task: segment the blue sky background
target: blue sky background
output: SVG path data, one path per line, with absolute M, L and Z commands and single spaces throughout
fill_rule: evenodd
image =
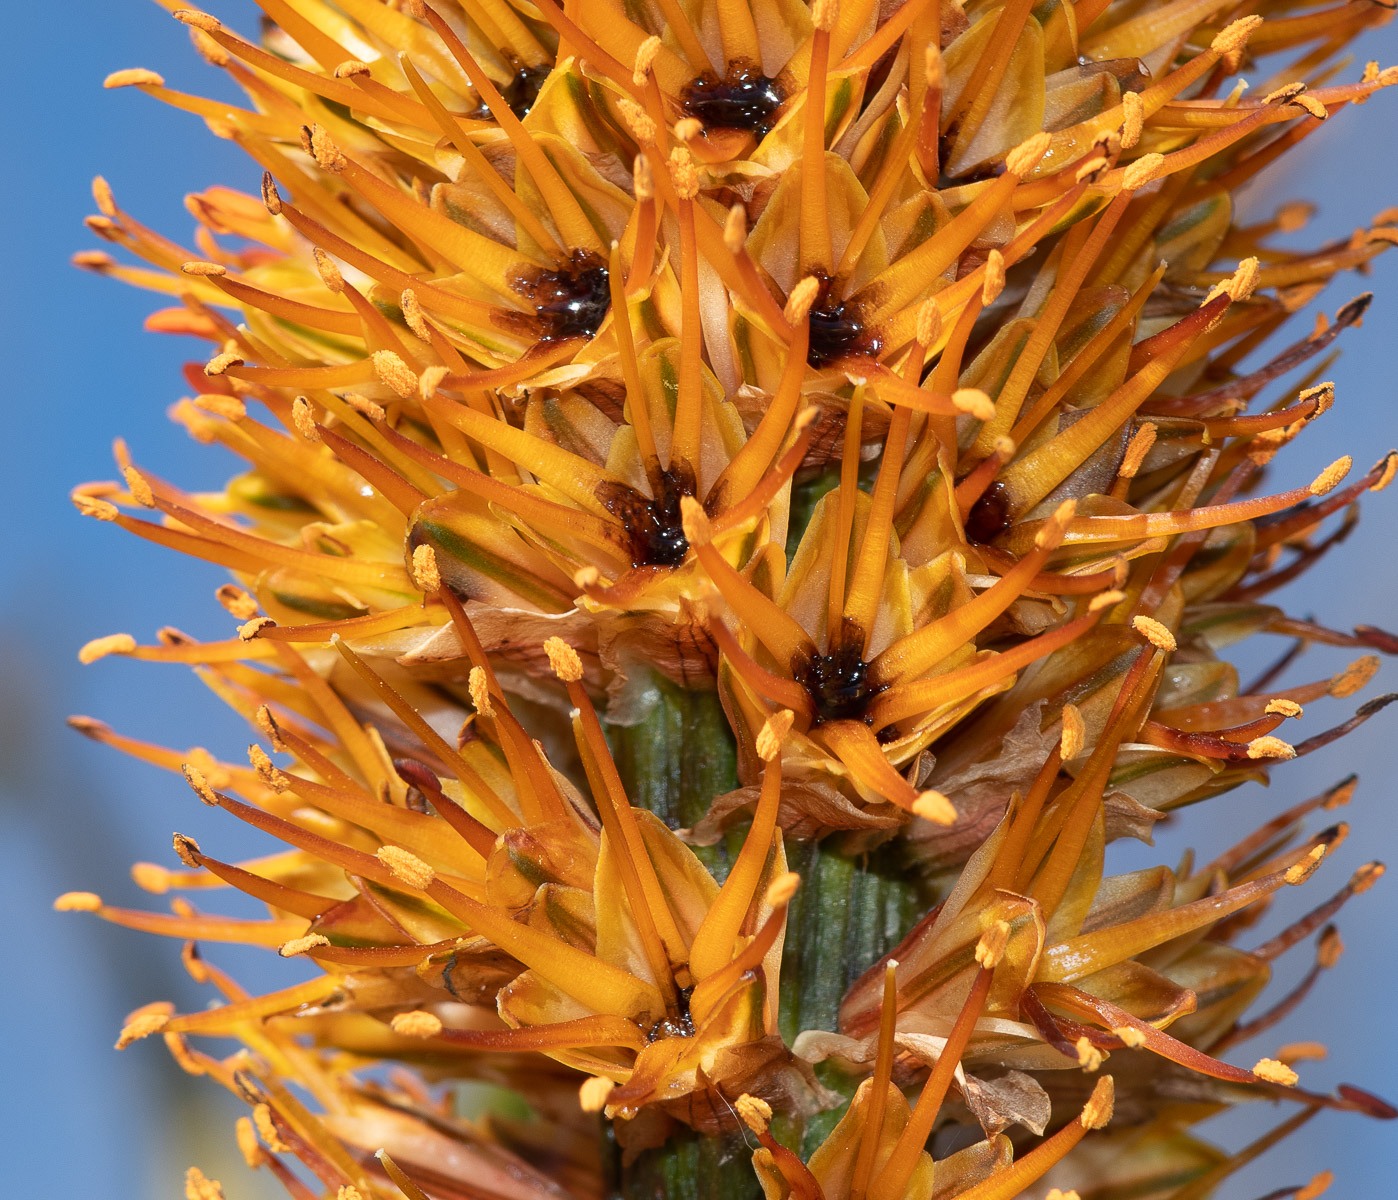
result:
M 129 879 L 128 863 L 143 859 L 169 864 L 172 829 L 218 845 L 221 858 L 259 852 L 245 830 L 198 805 L 181 782 L 87 742 L 63 726 L 67 713 L 89 713 L 135 735 L 239 757 L 248 733 L 184 670 L 112 659 L 81 669 L 75 650 L 90 637 L 123 630 L 146 642 L 165 623 L 204 637 L 227 636 L 228 619 L 211 598 L 222 574 L 79 517 L 66 498 L 73 483 L 112 476 L 111 439 L 124 435 L 140 463 L 194 488 L 217 487 L 232 470 L 231 458 L 191 443 L 164 413 L 186 390 L 177 370 L 203 346 L 143 332 L 141 322 L 160 300 L 68 267 L 70 253 L 99 244 L 80 224 L 91 211 L 90 176 L 101 171 L 128 212 L 180 240 L 193 228 L 182 197 L 216 182 L 256 192 L 258 172 L 193 117 L 168 110 L 134 91 L 103 92 L 106 72 L 131 65 L 158 69 L 174 87 L 217 95 L 224 81 L 193 54 L 183 29 L 155 4 L 133 0 L 8 5 L 3 246 L 4 393 L 0 598 L 0 904 L 8 923 L 0 1002 L 0 1125 L 7 1133 L 6 1187 L 16 1196 L 178 1197 L 190 1162 L 223 1179 L 231 1200 L 273 1195 L 269 1182 L 245 1171 L 231 1141 L 234 1110 L 208 1082 L 182 1080 L 155 1038 L 118 1055 L 110 1047 L 125 1012 L 152 999 L 172 998 L 185 1010 L 205 1002 L 178 968 L 178 945 L 49 910 L 52 896 L 69 889 L 95 889 L 111 902 L 156 907 Z M 1369 857 L 1398 859 L 1394 775 L 1398 706 L 1337 745 L 1276 772 L 1272 789 L 1246 788 L 1215 801 L 1157 839 L 1168 862 L 1190 843 L 1209 856 L 1276 810 L 1358 770 L 1362 785 L 1346 814 L 1355 831 L 1303 897 L 1291 892 L 1278 909 L 1292 918 L 1337 887 Z M 1398 977 L 1393 912 L 1398 879 L 1386 880 L 1339 917 L 1348 954 L 1299 1014 L 1236 1057 L 1269 1053 L 1284 1042 L 1319 1037 L 1331 1046 L 1329 1061 L 1303 1065 L 1303 1082 L 1321 1090 L 1347 1080 L 1398 1098 L 1398 1049 L 1386 1023 Z M 1344 276 L 1319 302 L 1327 312 L 1369 287 L 1379 296 L 1363 326 L 1343 338 L 1335 408 L 1284 455 L 1273 478 L 1280 487 L 1302 483 L 1343 452 L 1365 468 L 1398 439 L 1398 254 L 1387 255 L 1366 281 Z M 1398 200 L 1398 92 L 1344 112 L 1282 172 L 1265 177 L 1266 205 L 1296 196 L 1320 205 L 1305 241 L 1341 236 Z M 1398 489 L 1367 501 L 1362 527 L 1312 575 L 1282 594 L 1289 611 L 1344 628 L 1360 622 L 1398 627 Z M 1398 1127 L 1328 1112 L 1231 1183 L 1223 1195 L 1242 1200 L 1333 1168 L 1338 1197 L 1380 1196 L 1398 1166 Z M 285 985 L 290 967 L 262 955 L 214 947 L 213 956 L 252 984 Z M 1237 1145 L 1276 1116 L 1258 1107 L 1223 1124 L 1218 1135 Z M 1390 25 L 1361 46 L 1360 57 L 1398 62 L 1398 27 Z M 1318 678 L 1353 655 L 1316 649 L 1291 679 Z M 244 32 L 255 28 L 250 0 L 221 0 L 218 14 Z M 1343 719 L 1352 701 L 1313 705 L 1307 735 Z M 1366 697 L 1398 688 L 1398 666 L 1389 661 Z M 1284 981 L 1308 965 L 1304 948 L 1278 971 Z M 1246 651 L 1253 664 L 1283 647 L 1275 642 Z M 1142 861 L 1128 848 L 1121 870 Z

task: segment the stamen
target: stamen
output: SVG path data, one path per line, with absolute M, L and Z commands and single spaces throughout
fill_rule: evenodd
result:
M 868 1106 L 849 1190 L 850 1200 L 864 1200 L 871 1179 L 877 1151 L 883 1132 L 884 1121 L 896 1047 L 895 1042 L 897 1014 L 897 960 L 889 959 L 885 965 L 880 1021 L 875 1064 L 868 1095 Z
M 934 1126 L 943 1101 L 984 1007 L 993 977 L 993 970 L 979 968 L 970 990 L 908 1120 L 891 1153 L 869 1187 L 869 1200 L 900 1200 Z
M 783 725 L 789 730 L 792 714 L 788 711 L 776 727 L 770 721 L 764 726 L 758 741 L 759 752 L 766 749 L 773 753 L 761 755 L 766 761 L 761 791 L 752 822 L 733 868 L 695 935 L 689 950 L 690 968 L 695 980 L 701 980 L 725 967 L 733 959 L 740 930 L 748 919 L 760 880 L 772 851 L 780 800 L 782 775 L 779 728 Z

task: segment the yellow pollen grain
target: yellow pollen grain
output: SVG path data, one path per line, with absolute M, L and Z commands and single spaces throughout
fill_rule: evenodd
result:
M 1125 168 L 1122 178 L 1122 189 L 1129 191 L 1136 191 L 1148 184 L 1155 178 L 1156 173 L 1164 164 L 1164 157 L 1157 153 L 1152 153 L 1135 160 Z
M 53 911 L 64 912 L 91 912 L 99 910 L 102 906 L 102 899 L 95 893 L 83 891 L 71 891 L 58 896 L 53 903 Z
M 1269 1058 L 1262 1058 L 1252 1069 L 1253 1074 L 1264 1081 L 1288 1087 L 1294 1086 L 1298 1081 L 1298 1074 L 1285 1064 L 1275 1059 Z
M 134 86 L 145 86 L 164 87 L 165 79 L 154 71 L 143 68 L 130 68 L 113 72 L 106 76 L 103 83 L 104 89 L 113 89 Z
M 724 244 L 730 253 L 736 256 L 745 248 L 747 234 L 747 219 L 745 207 L 740 203 L 735 203 L 730 209 L 725 220 L 723 234 Z
M 806 318 L 818 295 L 820 286 L 818 278 L 812 276 L 807 276 L 794 285 L 787 299 L 784 309 L 784 315 L 787 321 L 795 326 Z
M 1079 1065 L 1085 1072 L 1094 1073 L 1099 1069 L 1105 1057 L 1098 1048 L 1094 1046 L 1088 1037 L 1084 1035 L 1078 1038 L 1074 1045 Z
M 124 1025 L 115 1044 L 116 1050 L 122 1050 L 134 1042 L 145 1038 L 160 1031 L 170 1020 L 167 1012 L 145 1012 L 134 1017 Z
M 1290 101 L 1296 98 L 1305 91 L 1306 85 L 1302 82 L 1297 81 L 1283 86 L 1274 90 L 1262 99 L 1263 105 L 1274 105 Z
M 1124 591 L 1113 589 L 1098 594 L 1088 603 L 1088 613 L 1095 613 L 1103 609 L 1113 607 L 1126 599 Z
M 110 218 L 116 217 L 119 213 L 110 184 L 105 178 L 99 175 L 94 177 L 92 184 L 92 192 L 94 200 L 103 215 Z
M 440 365 L 433 365 L 424 369 L 419 381 L 418 394 L 424 399 L 430 398 L 437 390 L 450 372 L 447 367 Z
M 928 43 L 924 56 L 924 76 L 929 88 L 935 89 L 943 86 L 945 75 L 945 70 L 942 52 L 934 39 Z
M 279 729 L 269 707 L 264 704 L 257 709 L 254 715 L 254 720 L 259 729 L 278 752 L 286 752 L 286 748 L 281 738 Z
M 73 492 L 70 497 L 74 505 L 82 515 L 105 521 L 115 521 L 120 514 L 116 506 L 110 502 L 81 492 Z
M 1276 1059 L 1288 1065 L 1296 1062 L 1307 1061 L 1324 1061 L 1328 1056 L 1328 1048 L 1322 1043 L 1314 1041 L 1303 1041 L 1285 1044 L 1277 1051 Z
M 278 1132 L 269 1105 L 265 1103 L 260 1103 L 253 1106 L 252 1119 L 258 1133 L 269 1149 L 276 1153 L 287 1153 L 290 1149 Z
M 370 65 L 360 60 L 351 59 L 340 63 L 334 68 L 333 77 L 337 79 L 342 79 L 371 74 L 371 69 Z
M 1384 458 L 1382 468 L 1378 477 L 1368 490 L 1372 492 L 1378 492 L 1386 489 L 1392 482 L 1398 471 L 1398 453 L 1391 452 Z
M 688 542 L 695 547 L 708 545 L 711 540 L 712 534 L 710 521 L 701 504 L 691 496 L 681 496 L 680 503 L 682 528 Z
M 1352 458 L 1346 455 L 1336 460 L 1317 476 L 1308 489 L 1311 495 L 1319 497 L 1324 495 L 1333 490 L 1348 474 L 1352 465 Z
M 688 143 L 702 136 L 704 128 L 702 123 L 699 119 L 690 117 L 682 119 L 673 125 L 673 131 L 678 141 Z
M 229 352 L 224 352 L 215 356 L 208 361 L 203 369 L 204 374 L 209 377 L 217 377 L 222 375 L 231 367 L 243 365 L 244 360 L 237 354 Z
M 812 404 L 800 410 L 794 419 L 792 427 L 793 431 L 798 434 L 815 422 L 819 416 L 819 409 Z
M 1128 1048 L 1134 1049 L 1143 1046 L 1146 1041 L 1146 1035 L 1140 1030 L 1132 1026 L 1121 1026 L 1113 1028 L 1111 1032 Z
M 131 878 L 142 890 L 152 894 L 166 894 L 170 887 L 171 873 L 166 869 L 156 864 L 145 862 L 135 862 L 130 869 Z
M 916 335 L 917 343 L 927 350 L 934 347 L 940 338 L 943 328 L 943 321 L 940 309 L 935 301 L 929 300 L 920 307 L 917 314 Z
M 1094 183 L 1096 179 L 1110 164 L 1107 158 L 1101 155 L 1096 155 L 1085 160 L 1075 169 L 1074 178 L 1076 183 Z
M 488 682 L 485 670 L 480 667 L 472 667 L 468 674 L 468 690 L 473 705 L 482 717 L 492 718 L 496 715 L 489 691 Z
M 1354 894 L 1362 894 L 1371 888 L 1386 872 L 1385 866 L 1378 862 L 1370 862 L 1357 869 L 1351 879 L 1350 887 Z
M 208 393 L 194 397 L 193 404 L 201 410 L 231 421 L 240 421 L 246 417 L 246 405 L 236 397 L 213 393 Z
M 228 273 L 226 267 L 216 263 L 199 260 L 191 260 L 182 264 L 180 269 L 183 274 L 201 278 L 218 278 L 225 277 Z
M 968 414 L 977 420 L 988 421 L 995 416 L 995 404 L 987 393 L 978 388 L 959 388 L 954 391 L 951 398 L 954 406 L 960 411 Z
M 1283 740 L 1272 735 L 1266 735 L 1254 739 L 1247 743 L 1247 757 L 1251 759 L 1273 758 L 1280 759 L 1290 759 L 1296 756 L 1295 748 Z
M 264 172 L 261 183 L 261 193 L 264 206 L 272 216 L 280 216 L 282 209 L 282 201 L 272 176 L 269 172 Z
M 1342 939 L 1338 933 L 1333 927 L 1328 927 L 1322 934 L 1317 946 L 1316 962 L 1319 966 L 1327 970 L 1333 969 L 1343 954 L 1345 946 Z
M 1121 131 L 1121 145 L 1123 149 L 1132 149 L 1139 142 L 1143 129 L 1145 115 L 1143 103 L 1139 94 L 1128 90 L 1122 95 L 1123 121 Z
M 1259 260 L 1253 256 L 1241 261 L 1234 273 L 1224 286 L 1231 300 L 1238 302 L 1245 300 L 1252 295 L 1256 288 L 1260 277 Z
M 317 442 L 321 439 L 316 426 L 316 422 L 310 404 L 304 397 L 296 397 L 293 401 L 291 408 L 292 421 L 299 434 L 308 441 Z
M 185 1190 L 186 1200 L 224 1200 L 224 1193 L 220 1183 L 206 1177 L 198 1167 L 190 1167 L 186 1173 Z
M 402 1036 L 418 1038 L 434 1037 L 442 1032 L 443 1024 L 435 1014 L 425 1011 L 417 1010 L 394 1015 L 391 1021 L 391 1026 L 394 1032 Z
M 985 969 L 992 969 L 1000 963 L 1007 947 L 1011 930 L 1009 923 L 1003 920 L 998 920 L 982 933 L 976 945 L 974 953 L 975 960 L 979 966 Z
M 794 712 L 784 709 L 773 714 L 766 719 L 756 738 L 756 750 L 762 761 L 770 761 L 780 754 L 782 745 L 790 731 L 794 722 Z
M 342 398 L 353 410 L 373 421 L 385 421 L 387 416 L 386 410 L 382 406 L 367 398 L 357 393 L 345 392 Z
M 259 616 L 251 619 L 240 625 L 237 631 L 239 638 L 244 641 L 250 641 L 255 639 L 263 629 L 276 627 L 276 621 L 266 616 Z
M 426 594 L 434 594 L 442 588 L 442 580 L 434 548 L 424 543 L 414 548 L 412 554 L 412 574 L 417 587 Z
M 399 847 L 391 845 L 383 845 L 376 852 L 376 856 L 381 863 L 388 868 L 397 879 L 417 890 L 426 890 L 436 878 L 435 871 L 418 857 Z
M 281 957 L 285 958 L 298 956 L 318 947 L 330 944 L 329 939 L 322 934 L 312 933 L 299 938 L 289 940 L 280 946 L 278 952 Z
M 100 273 L 106 272 L 116 265 L 116 260 L 110 255 L 101 251 L 90 250 L 77 252 L 70 257 L 70 262 L 75 266 Z
M 779 908 L 789 903 L 801 884 L 801 878 L 799 874 L 787 871 L 776 877 L 768 887 L 764 896 L 764 904 L 771 908 Z
M 583 667 L 580 657 L 575 649 L 562 639 L 556 636 L 552 636 L 544 642 L 543 647 L 546 654 L 552 671 L 562 681 L 567 683 L 580 681 L 583 677 Z
M 769 1104 L 760 1098 L 744 1092 L 737 1099 L 734 1106 L 739 1117 L 754 1133 L 761 1134 L 767 1131 L 774 1112 Z
M 1045 1197 L 1045 1200 L 1081 1200 L 1079 1193 L 1075 1190 L 1071 1189 L 1064 1191 L 1055 1187 L 1050 1190 Z
M 1167 652 L 1171 652 L 1177 649 L 1176 639 L 1169 629 L 1159 621 L 1147 616 L 1140 615 L 1133 618 L 1132 625 L 1145 639 L 1158 649 Z
M 1318 867 L 1327 852 L 1327 847 L 1323 844 L 1315 846 L 1301 859 L 1287 869 L 1283 877 L 1285 884 L 1293 886 L 1299 886 L 1308 880 Z
M 256 1170 L 265 1165 L 267 1157 L 258 1140 L 251 1120 L 246 1117 L 239 1117 L 235 1123 L 235 1141 L 245 1162 L 250 1169 Z
M 192 764 L 184 763 L 181 768 L 186 781 L 204 803 L 212 806 L 218 804 L 218 799 L 206 775 Z
M 654 144 L 658 130 L 655 122 L 638 103 L 626 98 L 618 100 L 618 109 L 633 138 L 642 146 Z M 640 156 L 640 161 L 644 161 L 644 156 Z
M 210 14 L 194 9 L 180 9 L 173 12 L 175 18 L 185 24 L 208 33 L 220 32 L 222 27 L 220 22 Z
M 1052 136 L 1045 132 L 1039 132 L 1010 150 L 1005 157 L 1006 168 L 1010 173 L 1022 178 L 1035 168 L 1047 152 L 1052 142 Z
M 423 341 L 429 341 L 431 337 L 431 330 L 427 323 L 419 300 L 414 290 L 409 288 L 402 291 L 400 295 L 400 309 L 408 326 L 417 338 Z
M 1068 762 L 1078 757 L 1082 752 L 1085 742 L 1085 724 L 1080 712 L 1076 706 L 1070 703 L 1065 703 L 1062 710 L 1062 729 L 1060 741 L 1060 754 L 1063 761 Z
M 321 169 L 334 174 L 344 169 L 347 160 L 324 128 L 318 124 L 314 124 L 307 129 L 303 129 L 303 143 Z
M 1279 231 L 1286 233 L 1296 233 L 1304 228 L 1315 211 L 1312 205 L 1298 201 L 1292 201 L 1282 205 L 1277 211 L 1275 218 Z
M 81 647 L 78 653 L 79 663 L 88 664 L 110 655 L 125 655 L 136 651 L 137 644 L 133 636 L 122 632 L 93 639 Z
M 417 389 L 419 380 L 399 355 L 391 351 L 381 350 L 373 353 L 371 359 L 376 373 L 381 381 L 403 398 L 412 397 Z
M 941 792 L 929 789 L 920 793 L 913 802 L 912 811 L 915 816 L 939 825 L 948 826 L 954 824 L 958 816 L 957 810 L 948 798 Z
M 1005 260 L 1000 250 L 991 248 L 984 266 L 984 278 L 982 288 L 982 303 L 987 307 L 994 303 L 1003 291 L 1006 280 Z
M 215 591 L 216 598 L 222 607 L 238 620 L 247 621 L 257 614 L 259 604 L 249 593 L 233 584 L 223 584 Z
M 277 772 L 277 768 L 265 751 L 255 743 L 248 746 L 248 757 L 251 765 L 257 773 L 265 779 L 270 777 Z
M 573 575 L 573 582 L 579 589 L 584 590 L 596 586 L 601 579 L 601 571 L 596 567 L 589 564 L 578 568 Z
M 1303 109 L 1310 115 L 1320 120 L 1325 120 L 1329 114 L 1323 103 L 1314 97 L 1306 94 L 1302 94 L 1293 98 L 1291 103 Z
M 639 87 L 644 87 L 653 64 L 662 47 L 662 42 L 660 37 L 652 35 L 641 42 L 636 52 L 633 69 L 633 82 Z
M 677 195 L 682 200 L 691 200 L 698 195 L 700 187 L 699 174 L 692 155 L 685 146 L 677 146 L 672 149 L 667 163 L 670 176 Z
M 605 1106 L 608 1097 L 616 1085 L 614 1081 L 604 1077 L 591 1077 L 583 1081 L 579 1089 L 579 1103 L 584 1112 L 592 1113 L 601 1112 Z
M 1112 1118 L 1114 1107 L 1114 1084 L 1112 1076 L 1108 1075 L 1099 1079 L 1087 1103 L 1080 1114 L 1079 1121 L 1084 1128 L 1090 1130 L 1100 1129 L 1107 1125 Z
M 840 11 L 839 0 L 813 0 L 810 10 L 811 19 L 815 29 L 828 33 L 834 28 L 838 20 Z
M 324 251 L 317 247 L 313 249 L 313 255 L 318 274 L 328 290 L 335 294 L 341 294 L 345 288 L 345 282 L 342 274 L 337 264 Z
M 1236 53 L 1242 50 L 1251 36 L 1263 22 L 1263 18 L 1254 15 L 1241 18 L 1232 22 L 1216 35 L 1210 44 L 1210 51 L 1221 56 Z
M 1302 706 L 1291 700 L 1278 698 L 1270 700 L 1264 711 L 1266 715 L 1280 715 L 1287 718 L 1300 718 L 1303 714 Z
M 1346 668 L 1331 679 L 1329 686 L 1329 695 L 1338 698 L 1345 698 L 1363 689 L 1379 669 L 1381 660 L 1375 655 L 1365 655 L 1351 663 Z
M 1318 1173 L 1302 1188 L 1295 1193 L 1294 1200 L 1318 1200 L 1332 1185 L 1334 1178 L 1333 1172 L 1327 1170 Z
M 197 857 L 201 852 L 198 843 L 191 837 L 176 832 L 172 836 L 172 847 L 182 863 L 193 870 L 202 866 Z

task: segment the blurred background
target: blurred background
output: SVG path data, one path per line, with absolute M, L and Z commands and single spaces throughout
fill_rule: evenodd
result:
M 63 724 L 67 714 L 89 713 L 134 736 L 239 758 L 248 732 L 187 670 L 110 658 L 83 669 L 75 652 L 88 639 L 120 630 L 146 642 L 165 623 L 202 637 L 227 637 L 228 619 L 212 600 L 221 570 L 176 557 L 75 513 L 66 496 L 74 483 L 114 476 L 111 439 L 124 436 L 140 464 L 194 489 L 219 486 L 234 464 L 218 450 L 193 444 L 164 415 L 185 390 L 178 367 L 204 347 L 141 330 L 160 299 L 70 268 L 69 254 L 101 244 L 83 229 L 93 173 L 106 175 L 124 209 L 181 241 L 193 227 L 182 197 L 216 182 L 257 192 L 258 172 L 195 118 L 165 108 L 135 91 L 103 92 L 106 73 L 135 65 L 159 70 L 173 87 L 218 96 L 225 80 L 193 54 L 183 27 L 145 0 L 69 0 L 6 5 L 9 65 L 1 334 L 9 378 L 3 405 L 0 638 L 0 907 L 13 916 L 0 996 L 0 1125 L 7 1133 L 7 1191 L 14 1196 L 179 1197 L 188 1164 L 222 1180 L 230 1200 L 273 1196 L 271 1180 L 247 1172 L 232 1142 L 233 1105 L 216 1085 L 179 1074 L 156 1038 L 118 1054 L 111 1047 L 126 1012 L 153 999 L 171 999 L 185 1012 L 206 1002 L 178 965 L 178 944 L 50 910 L 52 897 L 70 888 L 97 891 L 110 903 L 159 908 L 130 881 L 129 864 L 143 859 L 172 865 L 171 830 L 208 840 L 225 860 L 262 851 L 244 827 L 197 804 L 182 781 L 86 741 Z M 1335 745 L 1276 771 L 1271 789 L 1240 789 L 1157 831 L 1157 850 L 1117 846 L 1116 870 L 1176 859 L 1190 843 L 1209 857 L 1276 811 L 1357 771 L 1362 782 L 1345 816 L 1354 833 L 1303 896 L 1293 892 L 1255 935 L 1257 941 L 1338 887 L 1370 857 L 1398 859 L 1398 706 Z M 1348 952 L 1297 1015 L 1237 1054 L 1258 1057 L 1289 1041 L 1323 1039 L 1329 1059 L 1301 1065 L 1303 1084 L 1323 1091 L 1347 1080 L 1398 1100 L 1398 1042 L 1384 1024 L 1398 980 L 1397 877 L 1347 906 L 1338 921 Z M 1313 307 L 1330 312 L 1366 289 L 1378 294 L 1363 325 L 1342 337 L 1335 409 L 1280 458 L 1271 481 L 1279 488 L 1303 483 L 1344 452 L 1363 469 L 1398 440 L 1398 252 L 1380 257 L 1369 279 L 1343 275 Z M 1398 201 L 1398 91 L 1346 110 L 1244 196 L 1244 213 L 1260 219 L 1292 197 L 1318 205 L 1304 245 L 1342 236 Z M 1344 629 L 1362 623 L 1398 627 L 1398 489 L 1368 500 L 1361 527 L 1314 572 L 1279 595 L 1288 612 Z M 1327 1112 L 1227 1184 L 1224 1197 L 1245 1200 L 1333 1169 L 1337 1198 L 1388 1196 L 1398 1163 L 1398 1125 Z M 211 956 L 255 989 L 287 985 L 295 968 L 269 955 L 212 946 Z M 1235 1148 L 1286 1114 L 1258 1104 L 1211 1127 Z M 1365 59 L 1398 63 L 1398 24 L 1363 41 L 1343 77 L 1356 78 Z M 1318 679 L 1355 655 L 1316 648 L 1287 680 Z M 1355 701 L 1323 700 L 1307 714 L 1305 737 L 1347 717 Z M 245 34 L 257 28 L 252 0 L 219 0 L 208 7 Z M 1261 636 L 1242 653 L 1245 680 L 1287 645 Z M 1279 995 L 1310 963 L 1307 948 L 1284 960 L 1271 995 Z M 1398 689 L 1398 663 L 1390 660 L 1361 699 Z M 1297 318 L 1286 341 L 1310 329 L 1311 314 Z

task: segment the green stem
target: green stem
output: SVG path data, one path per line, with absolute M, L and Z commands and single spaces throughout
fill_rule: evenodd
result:
M 655 813 L 672 829 L 693 827 L 708 811 L 715 797 L 737 788 L 736 745 L 716 691 L 685 691 L 657 674 L 650 683 L 653 699 L 643 719 L 636 725 L 608 727 L 608 736 L 617 766 L 631 803 Z M 712 847 L 694 848 L 697 855 L 720 881 L 725 878 L 742 835 L 733 846 L 722 840 Z
M 791 905 L 782 965 L 778 1030 L 788 1046 L 803 1029 L 836 1030 L 840 1000 L 851 983 L 897 943 L 928 904 L 892 845 L 860 856 L 844 853 L 836 836 L 820 842 L 786 841 L 788 867 L 802 876 L 802 885 Z M 691 828 L 707 811 L 714 798 L 737 787 L 735 743 L 715 692 L 686 691 L 658 677 L 653 684 L 654 701 L 639 724 L 607 730 L 615 759 L 631 802 L 658 814 L 672 828 Z M 751 1146 L 739 1136 L 708 1138 L 685 1130 L 620 1170 L 619 1196 L 632 1200 L 757 1200 L 762 1194 L 750 1164 Z M 772 1127 L 774 1135 L 806 1157 L 837 1123 L 844 1106 L 803 1121 L 779 1115 Z M 724 879 L 746 832 L 740 826 L 713 847 L 696 848 L 696 853 L 717 878 Z M 818 1067 L 821 1083 L 849 1097 L 857 1081 Z

